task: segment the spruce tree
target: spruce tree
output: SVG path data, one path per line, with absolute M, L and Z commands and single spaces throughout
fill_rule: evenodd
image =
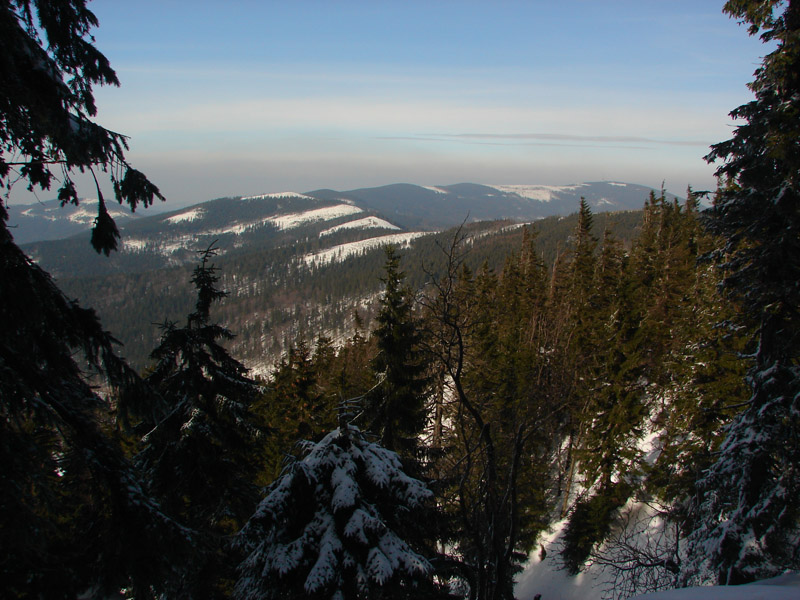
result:
M 276 599 L 321 599 L 350 600 L 374 598 L 415 598 L 431 596 L 433 568 L 420 549 L 408 541 L 407 533 L 420 529 L 423 509 L 433 498 L 425 484 L 405 474 L 397 454 L 367 440 L 361 432 L 342 418 L 340 426 L 315 444 L 311 444 L 305 457 L 291 463 L 281 477 L 270 486 L 265 497 L 238 536 L 238 542 L 248 555 L 239 568 L 239 578 L 234 595 L 237 600 Z
M 4 226 L 0 230 L 0 446 L 2 469 L 0 492 L 0 572 L 3 597 L 74 597 L 85 591 L 95 597 L 130 586 L 139 597 L 150 597 L 171 565 L 182 560 L 184 530 L 162 514 L 161 508 L 142 490 L 141 479 L 125 456 L 109 418 L 111 402 L 99 394 L 95 383 L 100 382 L 117 391 L 124 389 L 141 397 L 149 394 L 139 378 L 115 352 L 115 340 L 104 331 L 94 312 L 65 297 L 49 276 L 18 249 Z M 154 559 L 151 554 L 152 546 L 165 544 L 165 552 Z
M 800 3 L 795 0 L 731 0 L 724 7 L 725 12 L 747 24 L 751 35 L 757 34 L 776 48 L 765 57 L 750 86 L 756 97 L 730 114 L 743 121 L 730 140 L 713 146 L 708 161 L 723 161 L 716 173 L 726 182 L 711 211 L 710 229 L 727 240 L 719 253 L 726 275 L 724 290 L 739 302 L 745 315 L 756 322 L 754 365 L 747 376 L 752 394 L 744 409 L 731 422 L 716 461 L 698 482 L 697 513 L 684 580 L 691 581 L 712 579 L 725 584 L 742 583 L 800 567 L 800 503 L 800 366 L 800 285 L 800 130 Z
M 378 435 L 382 446 L 397 453 L 411 464 L 416 464 L 418 470 L 422 455 L 420 439 L 426 421 L 425 397 L 428 384 L 420 346 L 420 328 L 413 311 L 413 297 L 410 289 L 404 285 L 405 274 L 400 268 L 400 257 L 393 246 L 386 246 L 385 274 L 381 279 L 385 286 L 376 320 L 377 326 L 373 332 L 377 346 L 377 354 L 370 364 L 377 378 L 377 384 L 365 397 L 365 420 L 369 429 Z
M 659 386 L 660 405 L 653 406 L 653 416 L 661 428 L 659 438 L 660 453 L 647 472 L 646 491 L 670 503 L 670 518 L 676 523 L 687 524 L 687 499 L 694 495 L 695 483 L 703 471 L 708 468 L 725 434 L 724 427 L 748 398 L 744 377 L 749 360 L 745 357 L 747 340 L 753 334 L 740 317 L 736 325 L 731 321 L 738 312 L 733 302 L 718 293 L 721 275 L 713 262 L 702 257 L 721 243 L 703 228 L 694 193 L 689 189 L 684 209 L 674 221 L 680 230 L 679 241 L 666 256 L 666 271 L 672 281 L 668 286 L 662 281 L 655 293 L 669 298 L 669 343 L 665 354 L 658 362 L 660 366 L 655 376 Z
M 317 441 L 335 425 L 338 398 L 329 396 L 320 385 L 319 378 L 320 360 L 325 356 L 312 355 L 305 341 L 300 340 L 290 348 L 286 356 L 281 359 L 268 383 L 264 396 L 259 402 L 257 410 L 272 431 L 266 446 L 263 469 L 267 484 L 279 476 L 286 460 L 296 449 L 297 443 L 308 440 Z
M 257 440 L 261 434 L 249 409 L 262 390 L 247 374 L 247 369 L 230 355 L 220 342 L 233 338 L 231 331 L 212 321 L 210 311 L 212 305 L 227 294 L 216 287 L 219 277 L 210 261 L 216 254 L 213 245 L 201 252 L 201 262 L 195 269 L 191 280 L 197 292 L 195 310 L 190 314 L 184 327 L 171 323 L 164 323 L 161 343 L 151 352 L 156 364 L 145 380 L 166 400 L 166 410 L 150 432 L 143 439 L 144 446 L 136 460 L 146 475 L 149 489 L 161 502 L 167 511 L 198 532 L 200 546 L 208 548 L 208 556 L 196 562 L 190 574 L 181 574 L 171 582 L 171 596 L 214 597 L 222 592 L 226 570 L 227 536 L 232 535 L 243 525 L 257 501 L 256 474 Z

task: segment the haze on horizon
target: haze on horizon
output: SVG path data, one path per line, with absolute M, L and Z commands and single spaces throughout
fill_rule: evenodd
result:
M 96 89 L 99 124 L 130 136 L 129 160 L 162 188 L 171 209 L 225 195 L 246 195 L 291 190 L 301 192 L 320 188 L 347 189 L 401 182 L 429 185 L 461 183 L 562 185 L 584 181 L 613 180 L 666 188 L 681 195 L 688 184 L 699 190 L 714 188 L 713 167 L 702 160 L 710 145 L 731 137 L 729 111 L 752 98 L 746 87 L 766 48 L 721 12 L 724 1 L 697 2 L 585 1 L 500 1 L 321 2 L 142 0 L 135 3 L 95 0 L 88 7 L 98 16 L 97 45 L 117 71 L 122 87 Z M 36 200 L 20 185 L 11 191 L 12 204 Z M 95 196 L 92 180 L 79 179 L 81 196 Z M 55 197 L 55 190 L 37 195 L 41 201 Z

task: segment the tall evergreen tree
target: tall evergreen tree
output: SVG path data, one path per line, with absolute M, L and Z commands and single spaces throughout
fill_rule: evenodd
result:
M 144 447 L 136 458 L 147 477 L 149 490 L 162 502 L 166 510 L 200 533 L 201 543 L 210 547 L 210 556 L 196 564 L 192 572 L 173 581 L 171 595 L 178 597 L 187 594 L 196 597 L 215 597 L 224 583 L 216 580 L 225 575 L 227 543 L 226 537 L 236 532 L 244 523 L 257 502 L 256 473 L 256 441 L 260 434 L 249 409 L 261 392 L 259 386 L 247 376 L 247 369 L 230 355 L 220 342 L 234 337 L 230 331 L 211 320 L 210 310 L 213 303 L 222 299 L 227 294 L 216 287 L 218 276 L 210 260 L 216 253 L 213 245 L 201 252 L 201 262 L 195 269 L 191 280 L 197 292 L 195 310 L 190 314 L 184 327 L 171 323 L 164 324 L 161 342 L 151 354 L 156 363 L 146 381 L 161 393 L 167 404 L 165 412 L 143 440 Z
M 566 432 L 568 437 L 567 454 L 568 473 L 565 489 L 565 505 L 568 500 L 579 459 L 580 448 L 584 446 L 584 433 L 592 419 L 586 414 L 592 399 L 592 388 L 597 369 L 596 364 L 601 355 L 596 351 L 594 335 L 597 313 L 593 310 L 590 300 L 593 293 L 596 259 L 595 253 L 597 241 L 593 233 L 593 214 L 585 199 L 581 198 L 578 214 L 578 220 L 563 262 L 558 261 L 554 268 L 552 279 L 551 313 L 560 331 L 554 349 L 558 354 L 558 362 L 564 374 L 562 392 L 564 400 L 563 412 Z
M 730 0 L 723 10 L 748 25 L 749 33 L 775 45 L 775 49 L 765 57 L 750 86 L 756 99 L 734 110 L 730 115 L 743 121 L 730 140 L 715 145 L 706 159 L 724 161 L 716 173 L 728 183 L 718 196 L 710 213 L 710 229 L 727 240 L 720 252 L 726 274 L 724 290 L 740 303 L 745 314 L 757 323 L 754 365 L 748 376 L 752 394 L 744 409 L 731 422 L 717 459 L 698 484 L 697 521 L 691 539 L 691 554 L 684 578 L 688 581 L 709 579 L 728 584 L 742 583 L 800 567 L 800 419 L 800 233 L 800 60 L 800 3 L 796 0 Z
M 446 274 L 433 280 L 434 296 L 425 300 L 431 340 L 430 350 L 443 367 L 453 399 L 449 404 L 448 425 L 444 437 L 448 453 L 442 462 L 442 471 L 453 486 L 445 503 L 453 505 L 459 530 L 455 541 L 451 544 L 459 564 L 458 572 L 468 588 L 469 599 L 507 599 L 513 597 L 514 576 L 524 555 L 520 553 L 521 491 L 520 472 L 531 423 L 524 419 L 513 421 L 515 415 L 501 414 L 504 398 L 495 405 L 485 392 L 487 388 L 475 380 L 484 364 L 494 367 L 494 359 L 501 359 L 500 336 L 494 336 L 484 325 L 490 323 L 486 305 L 496 289 L 494 274 L 482 268 L 477 279 L 464 263 L 461 245 L 464 232 L 458 231 L 446 253 Z M 485 374 L 496 381 L 499 374 L 494 370 Z M 492 356 L 481 356 L 484 349 Z
M 108 420 L 110 401 L 99 395 L 90 375 L 117 391 L 123 388 L 139 396 L 149 393 L 134 372 L 115 353 L 115 340 L 102 328 L 94 312 L 68 300 L 49 277 L 17 248 L 4 226 L 0 230 L 0 434 L 0 460 L 4 466 L 0 478 L 0 588 L 4 597 L 74 597 L 85 591 L 95 597 L 125 587 L 133 587 L 138 597 L 150 597 L 173 562 L 179 562 L 183 531 L 161 513 L 161 508 L 143 491 L 138 474 L 127 461 Z M 167 550 L 155 559 L 151 556 L 152 546 L 163 543 Z
M 662 428 L 659 443 L 661 451 L 647 474 L 647 491 L 670 503 L 671 520 L 686 527 L 688 499 L 694 495 L 695 483 L 703 471 L 708 468 L 724 436 L 724 426 L 748 397 L 744 376 L 749 360 L 743 356 L 751 328 L 745 327 L 742 318 L 734 326 L 731 320 L 738 312 L 733 302 L 717 293 L 722 276 L 712 261 L 701 258 L 721 243 L 703 229 L 695 197 L 690 188 L 684 208 L 672 222 L 677 225 L 678 243 L 667 252 L 663 280 L 656 288 L 656 295 L 668 298 L 668 311 L 663 317 L 671 325 L 667 331 L 656 336 L 666 348 L 654 377 L 658 384 L 659 406 L 653 406 L 653 416 Z
M 365 397 L 365 415 L 368 428 L 378 435 L 382 446 L 397 453 L 412 464 L 418 464 L 422 460 L 420 438 L 426 422 L 425 395 L 429 384 L 420 347 L 420 328 L 413 311 L 413 298 L 411 290 L 404 284 L 405 274 L 400 268 L 400 257 L 393 246 L 386 246 L 385 274 L 382 279 L 385 286 L 376 320 L 377 326 L 373 332 L 377 345 L 377 355 L 372 361 L 372 368 L 379 382 Z

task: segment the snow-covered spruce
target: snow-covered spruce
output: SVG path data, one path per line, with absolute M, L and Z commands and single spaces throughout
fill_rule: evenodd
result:
M 238 543 L 249 554 L 239 568 L 240 577 L 233 596 L 238 600 L 252 600 L 264 598 L 329 598 L 339 600 L 375 597 L 381 589 L 389 597 L 408 595 L 431 578 L 432 568 L 429 562 L 402 539 L 403 531 L 414 524 L 415 514 L 433 494 L 423 483 L 404 474 L 397 454 L 369 441 L 353 425 L 343 425 L 312 446 L 305 459 L 295 461 L 271 487 L 254 514 L 238 536 Z

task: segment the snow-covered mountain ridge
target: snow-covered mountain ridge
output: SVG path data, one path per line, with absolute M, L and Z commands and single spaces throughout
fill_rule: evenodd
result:
M 279 227 L 292 226 L 291 215 L 274 212 L 278 203 L 310 203 L 305 212 L 311 210 L 314 203 L 325 202 L 325 206 L 318 205 L 319 215 L 306 214 L 300 218 L 325 220 L 334 218 L 330 211 L 357 214 L 379 218 L 403 230 L 435 230 L 457 225 L 464 221 L 507 219 L 530 221 L 547 216 L 566 215 L 576 211 L 580 197 L 584 197 L 595 212 L 640 209 L 651 188 L 635 184 L 616 182 L 590 182 L 562 186 L 542 185 L 482 185 L 466 183 L 444 186 L 423 186 L 400 184 L 346 191 L 323 190 L 301 193 L 288 191 L 207 201 L 188 207 L 169 211 L 169 203 L 158 205 L 159 214 L 155 216 L 151 210 L 140 210 L 134 213 L 114 202 L 107 202 L 108 210 L 121 228 L 134 221 L 153 219 L 166 227 L 188 223 L 208 218 L 207 205 L 224 200 L 236 200 L 243 206 L 251 206 L 247 221 L 234 215 L 223 225 L 219 216 L 215 217 L 219 233 L 241 233 L 248 228 L 259 227 L 270 221 Z M 9 206 L 9 221 L 16 240 L 19 244 L 67 238 L 92 228 L 97 212 L 97 200 L 87 199 L 78 206 L 61 206 L 57 200 L 22 206 Z M 136 238 L 128 246 L 140 248 L 142 243 Z M 358 226 L 372 227 L 377 224 L 373 221 Z

